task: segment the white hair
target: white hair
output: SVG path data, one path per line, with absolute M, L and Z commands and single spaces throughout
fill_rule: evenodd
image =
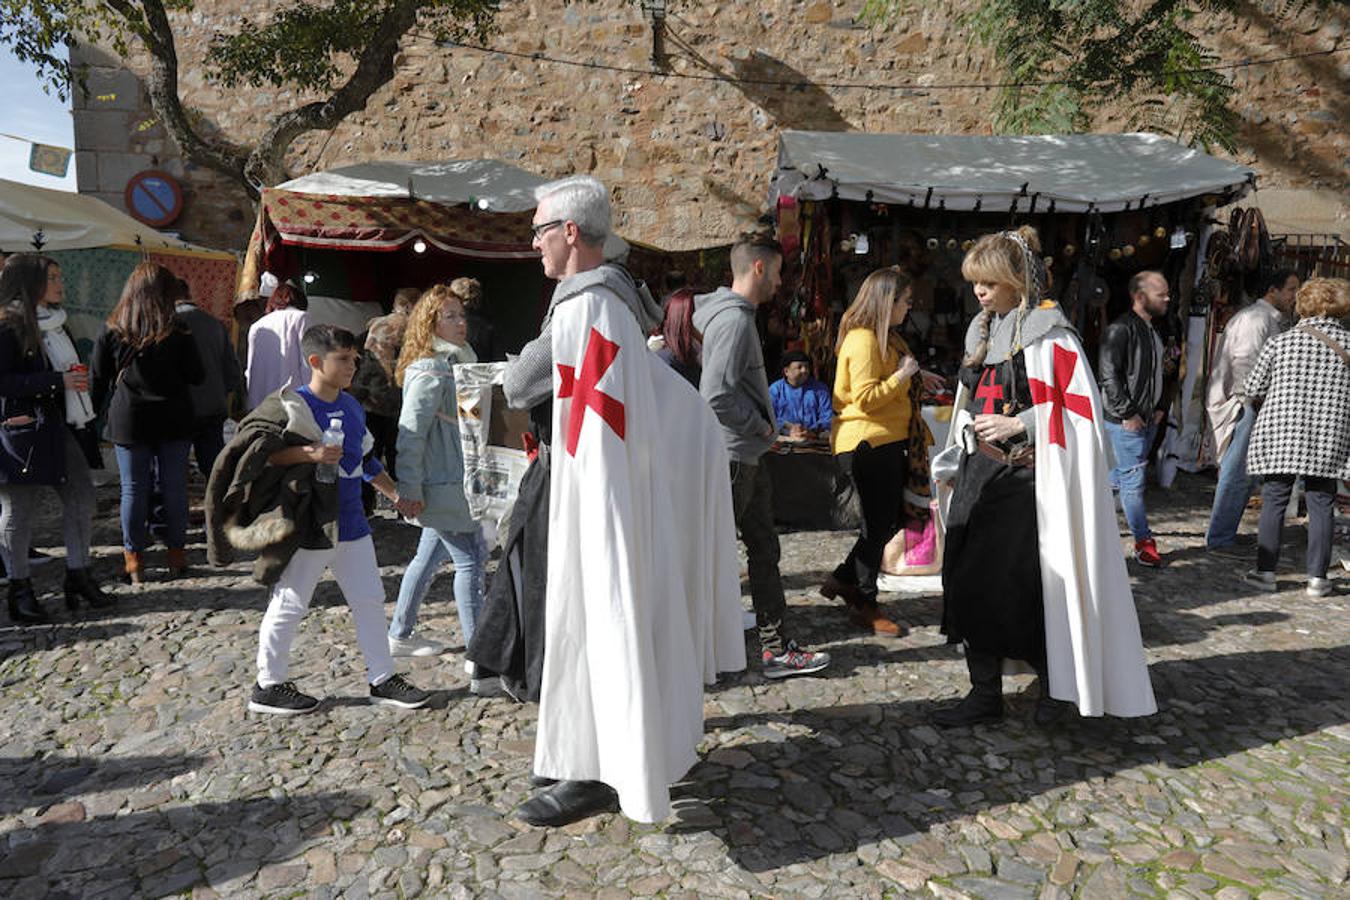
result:
M 608 191 L 597 178 L 584 176 L 573 176 L 541 185 L 534 190 L 535 200 L 542 206 L 547 200 L 550 217 L 573 221 L 577 225 L 581 238 L 588 244 L 600 247 L 611 233 L 612 217 Z

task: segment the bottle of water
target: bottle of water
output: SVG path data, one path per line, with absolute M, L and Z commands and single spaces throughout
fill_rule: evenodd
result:
M 323 433 L 322 444 L 326 447 L 334 446 L 342 447 L 344 443 L 343 423 L 341 418 L 331 418 L 328 427 Z M 335 483 L 338 476 L 338 464 L 319 463 L 316 467 L 316 480 L 321 483 Z

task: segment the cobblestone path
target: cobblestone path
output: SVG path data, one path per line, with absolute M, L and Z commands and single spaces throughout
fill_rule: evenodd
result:
M 324 583 L 296 644 L 294 675 L 300 686 L 327 699 L 319 714 L 281 721 L 245 714 L 264 594 L 236 567 L 122 594 L 118 610 L 101 618 L 60 614 L 56 625 L 0 631 L 0 897 L 166 896 L 837 897 L 932 896 L 954 898 L 1218 896 L 1221 900 L 1347 897 L 1347 786 L 1350 782 L 1348 576 L 1340 572 L 1337 596 L 1314 600 L 1303 593 L 1301 528 L 1291 530 L 1281 594 L 1259 594 L 1237 581 L 1243 562 L 1208 556 L 1201 550 L 1212 481 L 1184 476 L 1173 491 L 1149 496 L 1166 568 L 1131 571 L 1160 712 L 1146 721 L 1074 720 L 1047 733 L 1032 726 L 1030 678 L 1008 679 L 1009 715 L 1004 724 L 938 732 L 926 723 L 930 711 L 965 691 L 964 664 L 937 632 L 939 598 L 884 598 L 914 632 L 900 641 L 861 636 L 812 589 L 848 548 L 848 534 L 801 533 L 784 536 L 784 565 L 797 633 L 837 658 L 827 676 L 769 683 L 752 671 L 707 692 L 705 758 L 675 790 L 677 816 L 658 827 L 606 815 L 557 831 L 529 830 L 508 815 L 527 794 L 535 708 L 469 696 L 459 654 L 399 663 L 419 685 L 439 690 L 433 710 L 409 713 L 369 706 L 349 616 L 332 582 Z M 390 601 L 417 538 L 414 530 L 382 517 L 375 531 Z M 427 631 L 460 643 L 446 574 L 422 614 Z M 100 572 L 111 580 L 118 541 L 113 495 L 104 488 L 97 536 Z M 34 571 L 55 609 L 59 563 Z M 38 542 L 50 548 L 59 533 L 48 526 Z

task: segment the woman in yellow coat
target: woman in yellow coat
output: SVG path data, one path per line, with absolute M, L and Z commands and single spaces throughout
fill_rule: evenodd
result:
M 871 272 L 840 321 L 833 400 L 832 447 L 842 468 L 851 475 L 863 513 L 859 536 L 845 560 L 830 575 L 821 589 L 825 597 L 845 599 L 853 622 L 878 634 L 901 637 L 905 629 L 881 614 L 877 599 L 877 580 L 884 547 L 898 531 L 905 515 L 906 488 L 915 485 L 915 500 L 927 500 L 927 444 L 932 441 L 918 409 L 923 388 L 919 364 L 901 338 L 892 330 L 903 322 L 911 306 L 912 278 L 897 267 Z M 912 462 L 922 470 L 919 479 L 911 477 Z M 927 515 L 925 501 L 913 514 Z

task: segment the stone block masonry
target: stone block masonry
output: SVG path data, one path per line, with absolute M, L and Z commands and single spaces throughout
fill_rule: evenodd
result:
M 436 45 L 420 33 L 409 36 L 397 57 L 395 78 L 332 132 L 303 135 L 286 160 L 293 175 L 373 159 L 499 158 L 548 177 L 578 171 L 593 173 L 615 189 L 618 230 L 639 240 L 675 250 L 721 244 L 752 224 L 764 206 L 782 128 L 988 135 L 993 92 L 979 89 L 945 90 L 943 84 L 994 82 L 1002 76 L 955 22 L 962 3 L 918 5 L 885 30 L 858 23 L 863 0 L 766 0 L 756 3 L 672 2 L 666 44 L 671 74 L 736 78 L 737 82 L 649 76 L 650 30 L 636 3 L 612 0 L 562 6 L 554 0 L 506 0 L 490 45 L 498 49 L 639 70 L 622 73 Z M 1257 168 L 1264 187 L 1307 187 L 1346 191 L 1350 141 L 1343 126 L 1350 61 L 1329 55 L 1234 73 L 1244 122 L 1236 161 Z M 212 34 L 241 18 L 262 19 L 273 5 L 255 0 L 198 0 L 192 13 L 173 13 L 184 98 L 207 127 L 247 145 L 274 114 L 312 98 L 271 87 L 224 90 L 209 83 L 201 66 Z M 128 105 L 125 74 L 107 54 L 98 54 L 98 79 L 117 100 L 101 100 L 94 90 L 75 110 L 78 151 L 148 154 L 168 168 L 176 151 L 142 95 Z M 1285 28 L 1252 12 L 1209 19 L 1201 28 L 1208 46 L 1223 59 L 1257 59 L 1336 47 L 1342 26 L 1332 18 Z M 243 247 L 254 217 L 244 192 L 216 174 L 184 165 L 185 214 L 178 224 L 185 238 L 217 246 Z M 1092 127 L 1099 131 L 1148 130 L 1130 118 L 1131 101 L 1099 110 Z M 829 85 L 861 82 L 904 86 L 874 92 Z M 128 70 L 143 74 L 145 58 L 132 57 Z M 83 152 L 77 158 L 84 184 L 90 183 Z

